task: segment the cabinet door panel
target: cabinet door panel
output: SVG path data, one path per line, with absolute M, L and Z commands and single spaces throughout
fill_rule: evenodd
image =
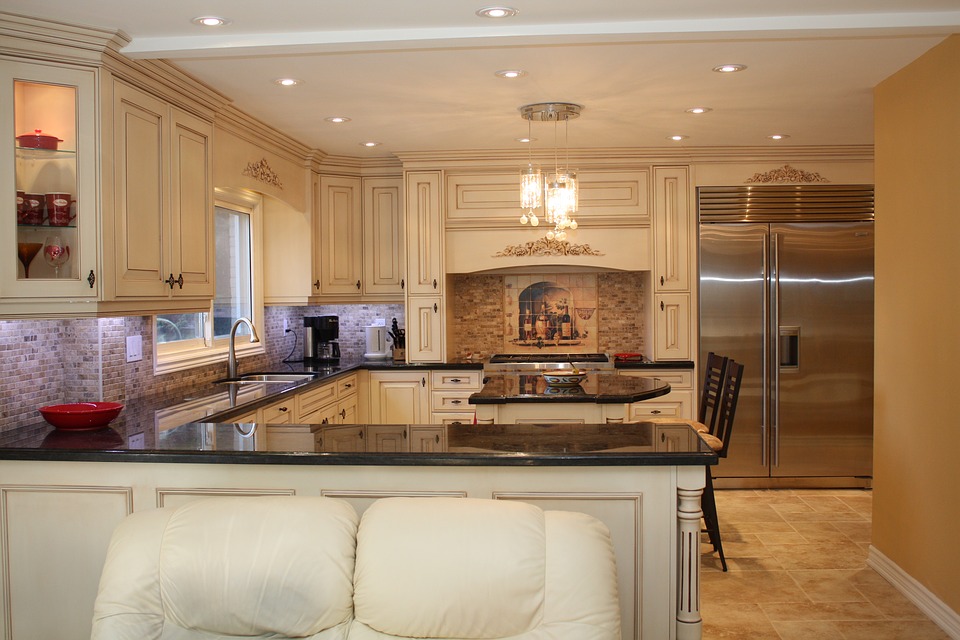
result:
M 402 294 L 403 290 L 400 282 L 404 280 L 403 247 L 403 225 L 401 192 L 402 188 L 402 180 L 398 178 L 368 178 L 363 181 L 364 192 L 363 213 L 363 293 L 368 294 Z
M 320 176 L 318 200 L 320 207 L 320 224 L 318 228 L 318 246 L 322 247 L 319 278 L 321 294 L 360 296 L 362 231 L 360 180 L 356 178 L 329 176 Z
M 443 250 L 440 172 L 425 171 L 423 172 L 407 172 L 406 177 L 406 203 L 405 210 L 408 242 L 407 251 L 407 286 L 409 294 L 441 294 L 443 283 L 443 269 L 442 254 Z
M 115 230 L 116 262 L 115 283 L 117 296 L 166 296 L 163 270 L 165 257 L 164 209 L 169 177 L 164 158 L 168 157 L 168 144 L 164 134 L 164 115 L 167 111 L 167 104 L 145 93 L 118 82 L 115 86 L 115 170 Z
M 686 167 L 659 167 L 654 170 L 655 200 L 654 212 L 655 272 L 654 288 L 656 292 L 689 291 L 691 287 L 689 262 L 693 250 L 691 246 L 693 235 L 691 218 L 693 214 L 691 209 L 688 182 L 688 171 Z
M 443 327 L 442 298 L 429 296 L 419 297 L 409 296 L 407 300 L 407 318 L 408 328 L 406 336 L 406 348 L 408 362 L 443 362 Z
M 691 311 L 689 294 L 664 294 L 655 296 L 655 330 L 656 338 L 654 348 L 654 360 L 690 360 L 692 353 L 691 346 L 690 317 Z
M 172 253 L 174 260 L 171 268 L 175 276 L 183 275 L 184 285 L 173 289 L 174 295 L 209 297 L 213 295 L 214 283 L 213 258 L 214 254 L 212 192 L 212 169 L 210 161 L 212 126 L 187 114 L 174 110 L 172 130 L 172 190 L 171 207 Z

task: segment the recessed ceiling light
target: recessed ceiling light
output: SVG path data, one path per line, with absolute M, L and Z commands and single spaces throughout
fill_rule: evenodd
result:
M 674 141 L 680 141 L 688 139 L 688 136 L 684 135 L 672 135 L 667 137 L 667 139 Z
M 748 66 L 741 64 L 723 64 L 713 68 L 713 71 L 720 73 L 733 73 L 745 70 Z
M 686 110 L 687 113 L 696 114 L 702 114 L 710 111 L 713 109 L 706 107 L 695 107 L 687 109 Z
M 786 134 L 773 134 L 767 137 L 770 139 L 775 140 L 780 140 L 789 138 L 790 136 Z
M 287 87 L 292 86 L 297 86 L 300 82 L 299 80 L 292 78 L 280 78 L 275 80 L 276 84 Z
M 476 15 L 480 17 L 493 18 L 504 18 L 513 16 L 517 14 L 518 10 L 514 8 L 499 6 L 484 7 L 476 11 Z
M 230 23 L 230 21 L 224 18 L 216 16 L 201 16 L 193 19 L 192 22 L 198 25 L 208 27 L 224 26 Z
M 326 121 L 333 123 L 345 123 L 350 121 L 351 119 L 347 117 L 337 116 L 334 116 L 325 118 Z
M 515 138 L 515 141 L 526 144 L 529 143 L 536 142 L 537 138 L 526 137 L 523 137 L 519 138 Z
M 521 77 L 527 75 L 527 71 L 516 69 L 509 69 L 505 70 L 499 70 L 495 72 L 495 75 L 499 77 L 510 79 Z
M 380 145 L 381 143 L 373 141 L 368 141 L 366 142 L 359 143 L 361 147 L 362 146 L 370 148 L 375 147 Z

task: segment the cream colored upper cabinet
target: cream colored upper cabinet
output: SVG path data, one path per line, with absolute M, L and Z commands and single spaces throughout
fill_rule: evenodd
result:
M 316 201 L 319 206 L 319 224 L 315 226 L 316 244 L 320 252 L 318 259 L 319 273 L 315 273 L 314 292 L 320 295 L 347 297 L 359 297 L 362 293 L 361 271 L 362 267 L 362 212 L 361 178 L 336 176 L 320 176 L 316 182 Z
M 4 138 L 0 153 L 0 201 L 10 204 L 0 209 L 0 317 L 7 313 L 29 313 L 31 304 L 55 303 L 63 300 L 96 302 L 100 295 L 99 242 L 99 191 L 97 164 L 100 152 L 96 112 L 96 70 L 5 60 L 0 61 L 0 129 L 11 136 Z
M 402 296 L 405 285 L 404 266 L 404 243 L 402 205 L 402 178 L 363 178 L 363 253 L 362 290 L 365 295 L 379 295 Z
M 411 171 L 406 173 L 405 182 L 405 202 L 407 250 L 407 295 L 437 295 L 443 292 L 443 232 L 441 200 L 441 171 Z
M 691 259 L 693 251 L 692 241 L 694 236 L 693 221 L 694 214 L 691 203 L 688 168 L 684 167 L 655 167 L 654 172 L 654 254 L 655 258 L 654 287 L 656 292 L 690 291 L 691 286 Z
M 114 86 L 114 203 L 111 229 L 114 241 L 113 294 L 116 298 L 158 298 L 179 297 L 212 298 L 214 287 L 213 201 L 211 159 L 212 126 L 139 89 L 118 81 Z

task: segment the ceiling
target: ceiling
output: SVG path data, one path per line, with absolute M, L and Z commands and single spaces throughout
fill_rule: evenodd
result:
M 133 39 L 123 53 L 136 58 L 166 58 L 232 100 L 235 106 L 299 141 L 328 154 L 372 158 L 408 152 L 526 148 L 515 140 L 528 134 L 517 107 L 533 102 L 562 101 L 583 104 L 582 116 L 566 125 L 570 148 L 637 148 L 755 146 L 861 145 L 873 143 L 872 90 L 879 83 L 960 28 L 960 0 L 803 0 L 799 2 L 760 0 L 595 0 L 575 3 L 564 0 L 504 0 L 519 13 L 503 20 L 476 16 L 484 0 L 172 0 L 2 0 L 7 12 L 123 31 Z M 534 148 L 552 148 L 555 135 L 565 136 L 550 123 L 533 123 Z M 200 15 L 218 15 L 231 20 L 226 26 L 203 29 L 190 21 Z M 747 65 L 747 70 L 723 75 L 711 70 L 724 62 Z M 522 69 L 528 74 L 510 81 L 493 75 L 501 69 Z M 273 82 L 280 77 L 297 77 L 299 85 L 285 88 Z M 352 120 L 338 125 L 325 121 L 327 116 L 346 116 Z M 696 116 L 684 111 L 699 105 L 712 109 Z M 675 133 L 688 137 L 678 143 L 667 138 Z M 790 137 L 775 142 L 767 136 L 780 133 Z M 379 147 L 362 147 L 364 141 L 379 141 Z

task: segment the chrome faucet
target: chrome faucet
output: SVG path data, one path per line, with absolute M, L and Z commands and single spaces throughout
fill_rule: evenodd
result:
M 228 365 L 227 377 L 230 379 L 237 377 L 237 364 L 235 342 L 237 330 L 241 324 L 245 324 L 249 327 L 251 334 L 250 343 L 259 342 L 257 331 L 253 323 L 247 317 L 240 317 L 232 325 L 229 336 Z

